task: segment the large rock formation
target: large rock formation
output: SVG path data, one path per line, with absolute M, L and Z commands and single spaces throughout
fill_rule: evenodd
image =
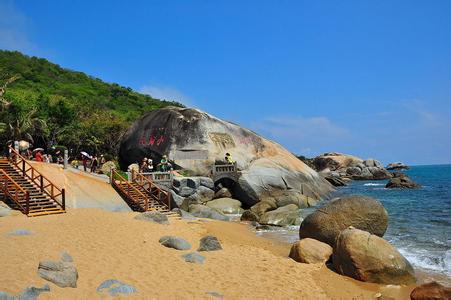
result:
M 350 227 L 340 233 L 333 251 L 333 257 L 332 259 L 334 267 L 340 274 L 346 275 L 361 281 L 388 284 L 410 284 L 416 282 L 414 271 L 410 264 L 390 243 L 379 237 L 364 231 Z
M 232 123 L 221 120 L 201 111 L 194 109 L 169 107 L 149 112 L 135 123 L 125 135 L 121 143 L 119 155 L 121 168 L 125 170 L 129 164 L 141 161 L 143 157 L 151 157 L 156 161 L 165 153 L 175 166 L 188 170 L 190 174 L 208 176 L 215 162 L 223 160 L 226 152 L 231 153 L 240 171 L 238 180 L 223 179 L 221 183 L 223 187 L 229 188 L 234 198 L 238 199 L 248 207 L 267 197 L 275 198 L 287 191 L 317 199 L 327 194 L 332 190 L 332 186 L 316 172 L 278 144 L 265 139 L 253 132 Z
M 336 239 L 341 231 L 351 226 L 363 230 L 367 231 L 378 236 L 383 236 L 388 226 L 388 216 L 387 212 L 380 202 L 370 197 L 353 195 L 339 198 L 333 200 L 306 217 L 301 224 L 299 234 L 301 239 L 306 238 L 312 238 L 334 246 Z
M 421 186 L 413 181 L 406 175 L 404 173 L 398 172 L 394 172 L 393 174 L 393 178 L 391 178 L 385 187 L 388 188 L 412 189 L 421 188 Z
M 325 153 L 315 158 L 313 162 L 316 170 L 331 178 L 336 177 L 347 178 L 355 180 L 379 180 L 391 178 L 391 174 L 383 167 L 379 161 L 372 159 L 363 160 L 363 159 L 350 155 L 332 152 L 333 153 Z

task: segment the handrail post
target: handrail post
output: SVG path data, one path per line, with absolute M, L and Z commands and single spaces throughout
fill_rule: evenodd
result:
M 63 187 L 62 192 L 62 209 L 65 210 L 65 190 Z
M 42 187 L 44 186 L 43 181 L 43 177 L 41 174 L 40 179 L 40 189 L 42 193 L 43 191 L 44 188 Z
M 26 160 L 22 159 L 22 166 L 23 176 L 25 176 L 25 161 Z
M 28 216 L 29 212 L 29 208 L 30 202 L 29 204 L 30 198 L 29 191 L 27 191 L 26 194 L 26 213 Z

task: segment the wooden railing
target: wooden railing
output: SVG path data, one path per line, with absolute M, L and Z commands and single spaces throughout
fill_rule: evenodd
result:
M 23 176 L 27 178 L 39 188 L 41 192 L 45 193 L 47 195 L 57 204 L 65 211 L 65 188 L 60 189 L 31 165 L 31 164 L 13 148 L 11 148 L 13 152 L 11 161 L 16 168 L 21 172 Z
M 135 201 L 135 199 L 131 193 L 132 192 L 134 192 L 141 196 L 145 200 L 145 204 L 144 209 L 147 211 L 149 207 L 149 200 L 148 202 L 149 197 L 147 196 L 134 186 L 114 169 L 111 170 L 110 180 L 111 184 L 124 194 L 126 197 L 134 202 L 139 205 L 141 205 L 140 203 Z
M 15 202 L 23 213 L 28 215 L 29 211 L 30 203 L 30 197 L 29 192 L 24 189 L 17 183 L 2 169 L 0 169 L 0 187 L 5 196 L 8 197 Z M 25 208 L 21 202 L 25 201 Z
M 172 172 L 168 171 L 169 172 L 152 172 L 140 173 L 146 177 L 150 178 L 148 179 L 156 183 L 172 183 L 173 179 L 173 175 Z
M 159 187 L 151 180 L 146 176 L 142 173 L 134 173 L 132 177 L 134 182 L 141 186 L 144 190 L 145 189 L 150 196 L 159 203 L 167 207 L 168 210 L 172 209 L 171 208 L 171 201 L 170 194 Z

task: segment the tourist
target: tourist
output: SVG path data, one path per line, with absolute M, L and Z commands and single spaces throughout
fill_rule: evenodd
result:
M 143 173 L 147 171 L 147 158 L 143 158 L 142 162 L 139 165 L 139 170 L 142 174 Z
M 35 155 L 35 161 L 39 162 L 43 162 L 43 157 L 41 151 L 37 151 Z
M 227 164 L 234 164 L 235 162 L 232 157 L 230 153 L 226 153 L 225 156 L 225 160 Z
M 88 158 L 84 155 L 82 155 L 82 159 L 84 171 L 87 172 Z
M 153 167 L 154 169 L 153 165 L 153 161 L 150 157 L 147 161 L 147 172 L 153 172 Z
M 97 156 L 94 156 L 91 162 L 91 173 L 95 173 L 97 169 L 98 165 L 98 161 Z
M 169 162 L 166 155 L 163 155 L 159 165 L 160 171 L 165 172 L 169 171 L 172 167 L 172 166 Z
M 100 158 L 99 163 L 101 169 L 102 165 L 106 162 L 106 160 L 103 154 L 100 156 Z

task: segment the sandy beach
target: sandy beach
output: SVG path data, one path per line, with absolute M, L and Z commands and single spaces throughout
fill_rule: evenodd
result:
M 65 214 L 34 218 L 18 215 L 0 219 L 0 264 L 2 268 L 0 275 L 0 290 L 15 295 L 30 285 L 39 287 L 48 283 L 51 289 L 50 293 L 42 293 L 39 299 L 106 299 L 109 295 L 96 293 L 96 288 L 106 279 L 116 279 L 134 286 L 138 292 L 126 297 L 130 299 L 215 299 L 208 292 L 215 292 L 227 299 L 375 299 L 378 293 L 398 299 L 407 299 L 411 288 L 386 287 L 380 285 L 363 283 L 335 274 L 322 265 L 311 265 L 297 263 L 287 257 L 290 245 L 258 237 L 245 224 L 208 220 L 192 221 L 170 218 L 170 225 L 162 225 L 133 219 L 138 214 L 134 212 L 110 212 L 93 208 L 71 209 Z M 43 260 L 59 260 L 62 251 L 66 251 L 73 257 L 79 276 L 76 288 L 61 288 L 39 277 L 37 271 L 39 262 Z M 185 262 L 180 255 L 197 250 L 199 239 L 206 235 L 215 235 L 220 241 L 224 250 L 211 252 L 201 252 L 206 258 L 204 265 Z M 185 239 L 192 244 L 191 250 L 179 251 L 161 246 L 158 241 L 163 235 L 175 235 Z M 28 229 L 32 235 L 13 236 L 8 233 L 18 229 Z

